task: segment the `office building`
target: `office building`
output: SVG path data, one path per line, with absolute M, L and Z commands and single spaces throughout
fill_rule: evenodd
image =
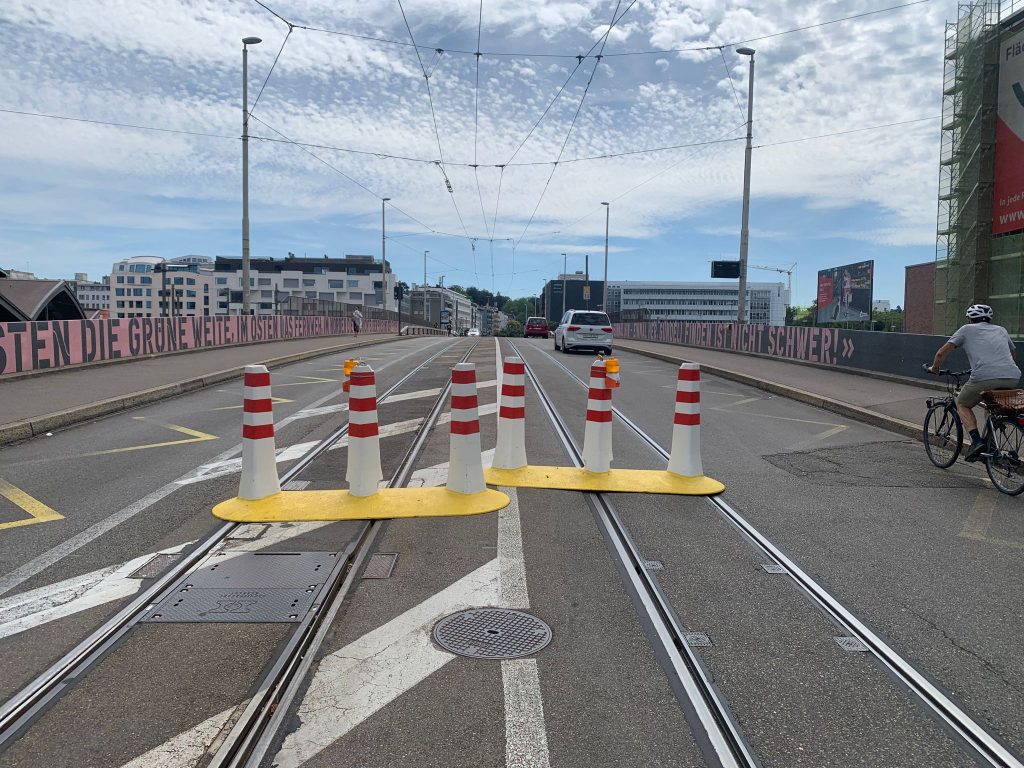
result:
M 407 297 L 408 301 L 403 301 L 403 321 L 440 328 L 450 322 L 453 332 L 458 334 L 475 327 L 479 329 L 481 322 L 480 308 L 468 297 L 450 289 L 437 286 L 414 285 Z
M 90 281 L 86 273 L 76 273 L 75 278 L 70 284 L 79 302 L 84 310 L 110 310 L 110 304 L 111 294 L 109 280 L 109 276 L 105 276 L 99 281 Z
M 109 280 L 110 294 L 110 317 L 116 318 L 175 316 L 205 316 L 215 314 L 216 308 L 213 273 L 207 268 L 213 260 L 203 256 L 203 262 L 170 260 L 155 256 L 138 256 L 114 262 Z M 197 257 L 182 257 L 189 260 Z
M 609 311 L 613 321 L 644 320 L 679 320 L 697 322 L 736 322 L 738 312 L 738 282 L 713 282 L 627 281 L 609 282 L 608 295 Z M 786 309 L 789 303 L 789 293 L 784 283 L 757 283 L 747 282 L 747 321 L 752 324 L 785 325 Z

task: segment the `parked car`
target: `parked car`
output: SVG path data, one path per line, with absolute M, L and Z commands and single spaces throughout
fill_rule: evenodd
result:
M 545 339 L 549 337 L 549 327 L 546 319 L 542 317 L 528 317 L 524 329 L 524 337 L 529 338 L 534 336 Z
M 611 355 L 613 342 L 613 329 L 606 313 L 586 310 L 570 310 L 565 313 L 555 331 L 554 338 L 554 348 L 565 353 L 573 350 L 586 349 L 603 352 Z
M 480 337 L 480 330 L 477 328 L 470 328 L 467 333 L 467 336 L 472 337 Z

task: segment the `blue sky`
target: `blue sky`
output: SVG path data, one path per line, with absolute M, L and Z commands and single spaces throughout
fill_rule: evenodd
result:
M 215 135 L 195 136 L 0 113 L 0 264 L 51 277 L 106 274 L 115 259 L 135 255 L 240 254 L 241 36 L 259 35 L 265 42 L 250 49 L 250 104 L 255 100 L 280 50 L 280 57 L 252 114 L 250 152 L 253 256 L 380 254 L 380 198 L 387 196 L 388 255 L 401 279 L 419 283 L 428 249 L 428 279 L 493 288 L 514 296 L 533 294 L 561 269 L 563 251 L 577 270 L 589 252 L 592 274 L 601 275 L 605 218 L 601 201 L 610 201 L 610 278 L 708 280 L 710 259 L 738 257 L 747 63 L 729 44 L 756 38 L 756 72 L 750 263 L 795 268 L 794 300 L 803 305 L 813 299 L 817 269 L 871 258 L 876 261 L 876 297 L 903 303 L 903 266 L 934 259 L 936 192 L 944 21 L 955 18 L 955 3 L 937 0 L 789 34 L 778 33 L 887 7 L 892 1 L 740 2 L 733 0 L 549 0 L 402 0 L 339 3 L 322 0 L 267 0 L 266 6 L 295 25 L 342 33 L 293 29 L 252 0 L 106 0 L 7 0 L 1 5 L 0 108 Z M 592 160 L 582 158 L 704 142 L 717 143 Z M 792 143 L 796 139 L 906 121 L 902 125 Z M 751 271 L 751 280 L 785 280 L 778 273 Z M 267 141 L 284 136 L 317 148 Z

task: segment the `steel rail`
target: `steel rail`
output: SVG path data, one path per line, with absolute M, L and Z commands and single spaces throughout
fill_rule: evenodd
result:
M 237 768 L 261 765 L 274 743 L 282 725 L 308 674 L 341 606 L 350 593 L 386 520 L 364 521 L 356 540 L 332 570 L 317 600 L 276 658 L 274 663 L 206 768 Z M 450 377 L 418 428 L 416 436 L 388 483 L 389 487 L 405 487 L 430 434 L 444 409 L 452 384 Z M 466 362 L 478 345 L 474 343 L 459 362 Z
M 654 632 L 658 647 L 667 663 L 666 672 L 678 682 L 677 696 L 693 727 L 694 736 L 710 765 L 726 768 L 746 768 L 760 764 L 742 733 L 725 700 L 711 679 L 701 660 L 686 641 L 685 630 L 655 578 L 646 566 L 644 559 L 607 494 L 599 493 L 585 493 L 587 500 L 632 591 L 637 604 L 642 609 Z M 553 427 L 569 459 L 578 467 L 583 467 L 582 455 L 571 433 L 533 371 L 514 343 L 510 342 L 511 347 L 524 363 L 525 370 Z
M 180 585 L 203 560 L 242 524 L 224 523 L 202 540 L 130 602 L 48 668 L 24 686 L 0 707 L 0 752 L 56 698 L 80 680 L 86 670 L 106 655 L 129 630 L 136 625 L 146 610 Z M 347 422 L 301 456 L 292 467 L 281 476 L 282 485 L 299 474 L 314 460 L 348 433 Z M 457 340 L 439 350 L 410 371 L 378 398 L 380 402 L 384 401 L 426 366 L 456 345 Z
M 861 642 L 886 670 L 911 692 L 930 714 L 953 733 L 968 750 L 994 768 L 1024 768 L 1024 761 L 987 730 L 854 614 L 720 496 L 707 497 L 707 502 L 746 537 L 753 545 L 783 569 L 809 599 L 842 629 Z M 612 410 L 617 418 L 661 458 L 667 461 L 671 453 L 613 405 Z M 584 388 L 588 385 L 570 369 L 545 350 L 539 349 L 550 359 Z

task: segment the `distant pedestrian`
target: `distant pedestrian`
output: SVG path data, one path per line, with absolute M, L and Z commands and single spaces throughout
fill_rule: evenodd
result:
M 354 331 L 355 336 L 358 336 L 360 329 L 362 324 L 363 318 L 362 314 L 359 309 L 355 309 L 352 315 L 352 320 Z

